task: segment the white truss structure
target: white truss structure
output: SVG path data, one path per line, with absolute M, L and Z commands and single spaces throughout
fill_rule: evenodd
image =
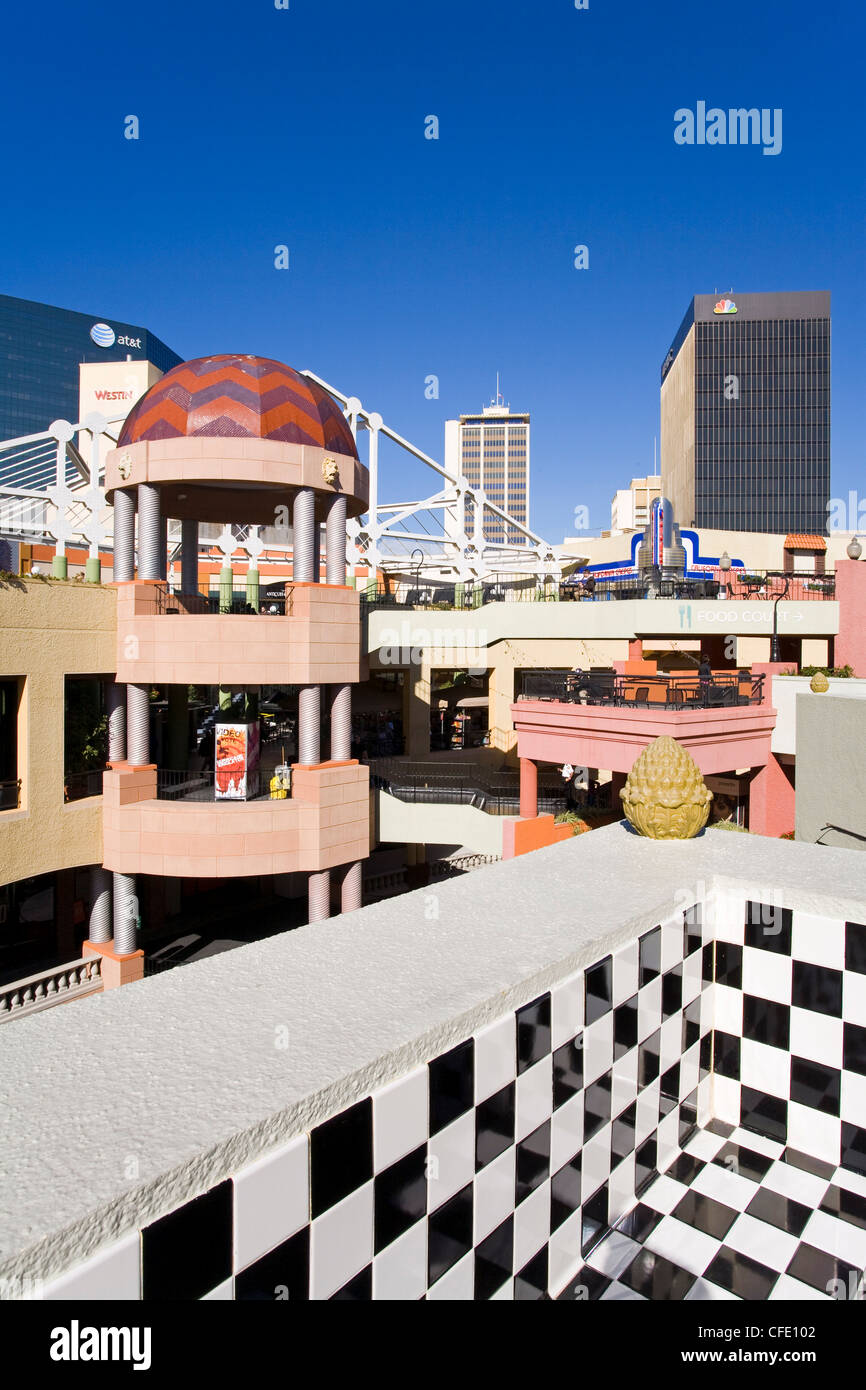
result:
M 450 576 L 465 581 L 506 571 L 535 574 L 542 578 L 560 573 L 564 552 L 550 544 L 489 499 L 481 488 L 452 473 L 386 424 L 379 413 L 366 410 L 356 396 L 349 397 L 308 369 L 301 373 L 324 389 L 341 404 L 356 442 L 360 431 L 368 435 L 367 465 L 370 477 L 369 510 L 365 517 L 349 522 L 350 561 L 387 572 L 404 573 L 409 569 L 428 575 Z M 443 485 L 429 496 L 411 502 L 379 502 L 379 436 L 389 440 L 435 473 Z M 489 540 L 484 534 L 485 523 L 495 519 L 504 523 L 506 534 L 520 533 L 525 539 L 522 543 Z M 434 529 L 424 524 L 429 518 Z
M 366 566 L 371 578 L 382 572 L 394 575 L 472 581 L 507 572 L 534 575 L 540 583 L 560 574 L 563 563 L 574 559 L 513 518 L 465 478 L 453 474 L 385 423 L 380 413 L 366 410 L 358 397 L 346 395 L 309 370 L 301 374 L 325 389 L 341 406 L 355 440 L 366 434 L 370 490 L 368 513 L 348 523 L 347 559 L 351 567 Z M 55 421 L 43 432 L 0 442 L 0 537 L 28 542 L 54 543 L 56 555 L 64 555 L 69 544 L 84 545 L 93 557 L 113 536 L 113 511 L 106 501 L 101 460 L 107 447 L 115 447 L 125 416 L 107 418 L 94 412 L 79 422 Z M 440 485 L 431 495 L 409 502 L 380 502 L 379 441 L 383 437 L 430 470 Z M 270 527 L 201 527 L 201 541 L 220 550 L 227 564 L 238 552 L 253 564 L 284 563 L 292 541 Z M 484 536 L 484 526 L 494 518 L 504 524 L 505 535 L 521 534 L 524 542 L 494 541 Z M 180 535 L 179 524 L 168 536 L 176 556 Z M 73 441 L 77 435 L 90 457 L 86 461 Z

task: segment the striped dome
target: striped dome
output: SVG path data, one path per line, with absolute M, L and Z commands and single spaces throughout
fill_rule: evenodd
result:
M 220 355 L 191 360 L 172 369 L 144 394 L 127 416 L 117 447 L 148 441 L 187 437 L 257 438 L 316 447 L 357 458 L 357 449 L 351 432 L 335 401 L 325 390 L 286 365 L 271 359 L 246 355 Z

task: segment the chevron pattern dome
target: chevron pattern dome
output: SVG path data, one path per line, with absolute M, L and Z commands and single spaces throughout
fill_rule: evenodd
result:
M 316 447 L 357 458 L 357 449 L 351 432 L 336 403 L 325 390 L 279 361 L 250 355 L 219 355 L 188 361 L 172 369 L 144 394 L 128 415 L 118 441 L 118 447 L 148 441 L 188 437 L 257 438 Z

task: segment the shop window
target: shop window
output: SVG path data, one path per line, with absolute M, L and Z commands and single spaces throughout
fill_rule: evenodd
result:
M 108 737 L 105 686 L 109 677 L 97 676 L 67 676 L 65 682 L 64 727 L 64 800 L 71 801 L 102 793 L 102 774 L 106 766 Z
M 24 679 L 6 678 L 0 682 L 0 811 L 17 809 L 20 798 L 20 764 L 18 743 L 19 735 L 19 711 Z

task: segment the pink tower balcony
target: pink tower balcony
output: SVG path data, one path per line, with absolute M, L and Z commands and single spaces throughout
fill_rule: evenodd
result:
M 285 613 L 210 613 L 205 598 L 194 594 L 171 594 L 164 580 L 133 580 L 115 585 L 118 593 L 117 645 L 117 682 L 194 685 L 284 685 L 318 683 L 354 683 L 360 679 L 359 595 L 347 586 L 293 582 L 286 583 Z
M 354 761 L 342 763 L 329 762 L 294 768 L 292 796 L 281 800 L 262 799 L 245 802 L 158 799 L 158 775 L 155 767 L 134 768 L 126 764 L 113 766 L 104 776 L 103 859 L 105 868 L 130 875 L 139 873 L 196 878 L 229 878 L 297 872 L 318 872 L 366 858 L 369 853 L 369 770 Z

